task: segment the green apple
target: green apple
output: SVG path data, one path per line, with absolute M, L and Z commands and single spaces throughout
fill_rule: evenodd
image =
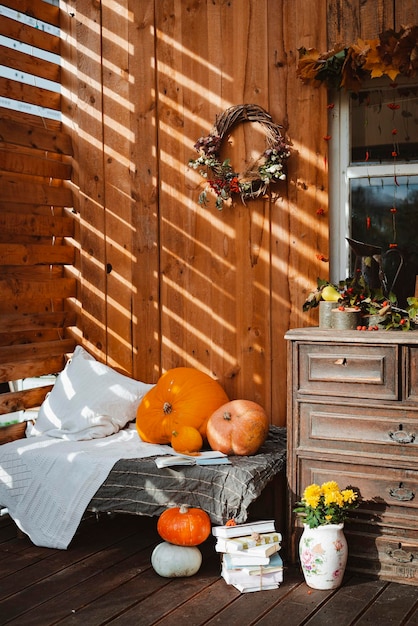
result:
M 336 302 L 341 298 L 341 294 L 331 285 L 328 285 L 323 288 L 322 292 L 322 299 L 325 301 Z

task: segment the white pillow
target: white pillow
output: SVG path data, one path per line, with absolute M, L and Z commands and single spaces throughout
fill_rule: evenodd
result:
M 130 421 L 135 420 L 137 407 L 145 394 L 154 386 L 130 378 L 99 362 L 81 347 L 77 346 L 72 357 L 58 377 L 53 388 L 41 406 L 35 424 L 28 423 L 25 436 L 30 437 L 42 435 L 71 440 L 84 440 L 104 437 L 116 433 Z

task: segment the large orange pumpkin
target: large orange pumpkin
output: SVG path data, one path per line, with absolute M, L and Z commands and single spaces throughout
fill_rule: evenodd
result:
M 201 509 L 197 508 L 190 508 L 186 505 L 181 505 L 183 506 L 170 508 L 164 511 L 160 516 L 157 523 L 157 530 L 162 539 L 170 543 L 181 546 L 195 546 L 204 542 L 208 537 L 211 531 L 211 524 L 209 515 Z
M 207 426 L 207 439 L 212 449 L 220 451 L 228 455 L 251 455 L 255 454 L 267 438 L 269 427 L 269 421 L 266 413 L 260 405 L 249 400 L 239 399 L 227 403 L 215 410 L 209 419 Z
M 170 444 L 173 431 L 177 431 L 182 426 L 191 426 L 197 429 L 203 438 L 206 439 L 206 425 L 211 414 L 219 407 L 228 401 L 228 397 L 219 383 L 208 375 L 194 368 L 180 367 L 169 370 L 161 376 L 157 383 L 144 397 L 137 410 L 136 425 L 139 434 L 143 441 L 153 443 Z

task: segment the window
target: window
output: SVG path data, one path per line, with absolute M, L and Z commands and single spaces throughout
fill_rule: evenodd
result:
M 338 93 L 330 113 L 330 231 L 331 282 L 336 282 L 352 274 L 359 255 L 379 250 L 388 287 L 397 295 L 399 304 L 405 305 L 407 296 L 414 295 L 416 279 L 418 272 L 418 85 L 403 82 L 392 86 L 387 81 L 381 85 L 375 80 L 358 94 Z M 365 244 L 366 248 L 359 246 L 355 247 L 348 245 L 347 237 Z

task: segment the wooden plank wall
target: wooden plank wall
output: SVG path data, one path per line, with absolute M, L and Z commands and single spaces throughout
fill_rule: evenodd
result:
M 237 0 L 215 3 L 208 0 L 101 0 L 62 0 L 60 7 L 62 69 L 38 63 L 38 76 L 62 78 L 62 96 L 0 78 L 1 94 L 62 109 L 65 130 L 73 141 L 71 187 L 62 182 L 68 177 L 68 149 L 36 148 L 28 138 L 36 129 L 30 120 L 3 112 L 9 135 L 27 137 L 22 142 L 2 141 L 0 216 L 7 228 L 1 244 L 13 244 L 13 258 L 19 258 L 19 245 L 25 247 L 24 261 L 5 264 L 1 286 L 2 315 L 16 331 L 15 342 L 27 356 L 36 316 L 49 323 L 48 339 L 43 335 L 44 355 L 65 342 L 67 321 L 55 315 L 66 310 L 65 298 L 81 308 L 75 336 L 99 358 L 137 378 L 152 382 L 165 370 L 181 364 L 196 367 L 218 378 L 231 398 L 244 397 L 261 402 L 277 425 L 285 423 L 286 372 L 287 362 L 284 335 L 288 328 L 313 324 L 317 318 L 302 313 L 302 303 L 318 277 L 328 275 L 327 103 L 327 91 L 303 85 L 295 78 L 299 46 L 325 50 L 338 41 L 353 42 L 358 36 L 374 37 L 384 29 L 418 21 L 414 0 L 321 0 L 311 4 L 300 0 Z M 187 164 L 197 138 L 208 133 L 217 115 L 231 105 L 253 103 L 263 106 L 283 128 L 294 146 L 287 179 L 269 198 L 216 210 L 213 202 L 205 209 L 196 203 L 203 181 Z M 2 17 L 2 31 L 52 49 L 59 44 L 44 33 L 22 28 L 15 35 L 8 20 Z M 59 20 L 54 7 L 27 0 L 3 0 L 6 5 L 24 11 L 43 11 L 46 20 Z M 68 250 L 53 259 L 51 240 L 67 249 L 72 221 L 76 223 L 75 271 L 68 272 Z M 10 342 L 3 347 L 3 381 L 23 372 L 18 351 L 11 357 Z M 252 141 L 250 133 L 237 129 L 233 165 L 245 163 Z M 23 71 L 28 60 L 8 50 L 9 64 Z M 50 137 L 64 138 L 60 128 L 48 122 L 42 129 Z M 50 254 L 34 255 L 32 244 L 47 246 Z M 45 174 L 45 162 L 54 161 L 52 184 Z M 68 212 L 70 191 L 74 192 L 74 214 Z M 27 268 L 31 279 L 22 279 Z M 47 285 L 60 287 L 51 293 Z
M 403 26 L 418 23 L 418 12 L 417 3 L 413 0 L 351 0 L 347 2 L 343 0 L 327 0 L 328 42 L 328 48 L 332 48 L 338 42 L 348 43 L 355 42 L 358 38 L 367 39 L 375 39 L 379 33 L 391 28 L 397 31 Z
M 283 337 L 293 315 L 296 325 L 302 324 L 302 316 L 292 299 L 289 283 L 296 292 L 316 278 L 320 264 L 303 242 L 308 228 L 303 198 L 309 196 L 311 218 L 326 199 L 322 136 L 326 129 L 326 116 L 318 120 L 318 134 L 305 136 L 301 131 L 318 109 L 325 109 L 326 95 L 320 91 L 301 91 L 301 107 L 290 107 L 301 87 L 294 79 L 298 45 L 326 44 L 325 5 L 300 12 L 298 4 L 263 0 L 230 3 L 129 1 L 95 4 L 82 1 L 65 3 L 68 38 L 63 47 L 65 91 L 76 96 L 63 101 L 63 111 L 76 131 L 74 146 L 78 167 L 73 181 L 81 188 L 77 209 L 80 213 L 82 325 L 84 341 L 93 352 L 142 380 L 155 381 L 163 370 L 180 365 L 198 367 L 219 379 L 231 397 L 247 397 L 264 405 L 275 423 L 285 422 L 286 347 Z M 231 105 L 253 102 L 264 107 L 285 130 L 300 129 L 291 133 L 295 154 L 289 169 L 289 179 L 271 199 L 236 205 L 219 213 L 212 205 L 203 209 L 197 202 L 202 180 L 187 165 L 198 137 L 209 132 L 216 116 Z M 321 223 L 314 236 L 315 246 L 326 247 L 326 222 Z M 307 146 L 308 159 L 300 155 L 303 145 Z M 101 160 L 95 150 L 102 149 Z
M 415 3 L 407 0 L 291 2 L 283 0 L 236 0 L 232 2 L 129 0 L 95 3 L 84 0 L 70 0 L 62 3 L 66 34 L 64 84 L 69 95 L 62 108 L 73 131 L 77 167 L 73 181 L 80 190 L 77 207 L 80 214 L 82 329 L 84 339 L 92 351 L 141 380 L 156 381 L 162 371 L 182 364 L 197 367 L 218 378 L 231 398 L 244 397 L 261 402 L 277 425 L 285 423 L 286 347 L 283 337 L 288 328 L 316 323 L 316 316 L 302 314 L 302 303 L 319 276 L 328 276 L 327 131 L 327 91 L 300 84 L 296 76 L 299 46 L 325 50 L 338 40 L 350 43 L 359 36 L 374 37 L 384 29 L 417 20 Z M 213 204 L 203 209 L 196 202 L 203 183 L 196 172 L 186 167 L 197 138 L 208 133 L 215 119 L 228 106 L 255 102 L 270 112 L 275 121 L 282 124 L 294 147 L 286 182 L 269 198 L 243 204 L 239 201 L 219 213 Z M 244 133 L 238 141 L 236 162 L 244 162 L 249 148 Z
M 60 122 L 4 107 L 0 109 L 0 383 L 56 373 L 62 369 L 65 355 L 73 350 L 74 340 L 67 334 L 67 328 L 76 325 L 76 310 L 69 310 L 65 303 L 76 296 L 76 278 L 67 268 L 74 264 L 75 248 L 70 242 L 74 232 L 74 220 L 71 214 L 72 190 L 63 183 L 71 178 L 71 136 L 63 133 Z M 38 105 L 59 111 L 61 106 L 60 93 L 5 77 L 0 79 L 0 94 L 14 101 Z M 23 24 L 3 14 L 0 18 L 0 28 L 3 35 L 12 39 L 55 54 L 59 54 L 60 38 L 37 27 Z M 26 72 L 59 83 L 61 71 L 59 64 L 48 62 L 6 46 L 1 46 L 2 64 L 14 70 L 16 75 Z M 39 406 L 50 387 L 46 384 L 34 389 L 5 393 L 0 396 L 0 414 L 5 414 Z M 13 10 L 26 13 L 34 18 L 55 26 L 59 24 L 59 9 L 40 1 L 34 3 L 27 0 L 2 0 L 2 4 Z

